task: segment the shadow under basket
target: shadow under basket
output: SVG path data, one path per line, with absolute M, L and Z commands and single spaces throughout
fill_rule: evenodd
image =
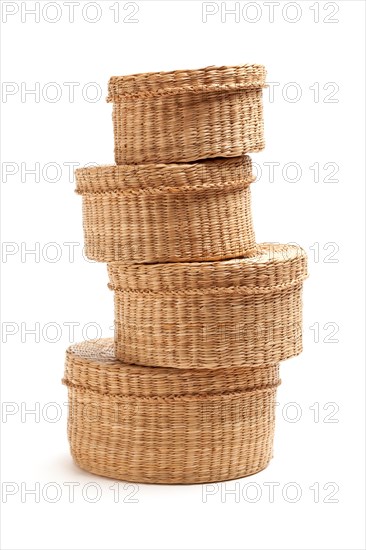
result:
M 251 475 L 265 468 L 272 457 L 276 396 L 276 390 L 280 382 L 278 364 L 244 369 L 198 370 L 160 369 L 124 364 L 114 359 L 113 339 L 102 339 L 73 345 L 67 350 L 64 383 L 68 388 L 69 404 L 68 435 L 72 456 L 77 465 L 92 473 L 117 479 L 139 483 L 188 484 L 224 481 Z
M 110 78 L 107 102 L 113 102 L 113 117 L 116 164 L 188 162 L 207 158 L 240 156 L 245 153 L 261 151 L 264 147 L 263 125 L 262 89 L 265 85 L 265 68 L 261 65 L 242 65 L 230 67 L 217 67 L 213 66 L 196 70 L 183 70 L 168 72 L 146 73 L 124 76 L 114 76 Z
M 204 368 L 241 367 L 276 363 L 299 354 L 302 350 L 302 283 L 307 274 L 306 254 L 300 247 L 292 245 L 267 244 L 257 245 L 257 250 L 247 257 L 213 262 L 128 265 L 116 262 L 108 264 L 110 287 L 114 292 L 115 314 L 115 354 L 123 362 L 155 367 Z
M 185 164 L 173 164 L 106 166 L 79 169 L 75 172 L 77 184 L 76 192 L 82 195 L 83 205 L 83 222 L 87 258 L 103 262 L 120 261 L 128 263 L 141 263 L 214 260 L 242 256 L 256 246 L 252 220 L 250 193 L 250 184 L 253 180 L 251 159 L 247 156 L 237 158 L 212 160 Z

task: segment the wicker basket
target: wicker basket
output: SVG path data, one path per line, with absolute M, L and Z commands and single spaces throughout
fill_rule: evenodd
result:
M 262 244 L 251 257 L 214 262 L 137 265 L 127 265 L 117 262 L 108 264 L 110 286 L 115 292 L 115 356 L 125 362 L 159 367 L 196 368 L 214 368 L 271 364 L 299 354 L 302 350 L 302 286 L 306 273 L 306 256 L 302 248 L 292 245 Z
M 276 388 L 280 382 L 278 364 L 245 369 L 197 370 L 159 369 L 123 364 L 114 359 L 112 338 L 73 345 L 67 351 L 64 383 L 68 386 L 69 404 L 68 435 L 73 458 L 80 467 L 92 473 L 133 482 L 175 484 L 214 482 L 247 476 L 265 468 L 272 456 L 276 394 Z
M 203 69 L 139 74 L 110 78 L 108 101 L 113 103 L 113 116 L 115 147 L 115 160 L 117 164 L 185 162 L 208 158 L 240 156 L 245 153 L 259 151 L 264 148 L 263 126 L 262 89 L 265 85 L 265 68 L 260 65 L 244 65 L 233 67 L 208 67 Z
M 83 216 L 86 253 L 90 259 L 107 262 L 113 261 L 134 262 L 138 263 L 212 260 L 239 257 L 256 246 L 252 222 L 249 185 L 253 180 L 250 157 L 245 156 L 240 158 L 212 160 L 189 164 L 122 166 L 108 166 L 80 169 L 76 170 L 77 192 L 83 196 Z

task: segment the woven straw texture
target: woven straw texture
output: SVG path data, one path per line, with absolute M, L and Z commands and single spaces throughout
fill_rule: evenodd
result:
M 68 386 L 69 404 L 68 435 L 73 458 L 81 468 L 96 474 L 132 482 L 178 484 L 213 482 L 237 478 L 252 474 L 265 468 L 272 456 L 276 394 L 276 388 L 280 382 L 278 364 L 245 369 L 196 370 L 160 369 L 123 364 L 113 358 L 113 340 L 107 339 L 73 345 L 67 351 L 64 383 Z
M 206 158 L 240 156 L 245 153 L 259 151 L 264 148 L 263 124 L 262 89 L 265 85 L 265 68 L 260 65 L 243 65 L 234 67 L 212 67 L 196 70 L 151 73 L 114 77 L 110 79 L 108 101 L 113 103 L 113 117 L 115 148 L 115 160 L 117 164 L 188 162 Z
M 189 164 L 122 166 L 106 166 L 76 170 L 77 192 L 83 196 L 83 220 L 86 249 L 86 255 L 91 259 L 104 262 L 121 261 L 128 263 L 163 262 L 213 260 L 243 256 L 255 247 L 255 239 L 252 221 L 249 183 L 253 181 L 250 157 L 245 156 L 237 158 L 205 161 Z
M 302 350 L 302 285 L 307 273 L 306 256 L 301 248 L 293 245 L 259 244 L 255 253 L 245 258 L 213 262 L 140 265 L 127 265 L 117 262 L 108 264 L 110 286 L 115 292 L 115 351 L 117 357 L 125 362 L 159 367 L 194 368 L 214 368 L 271 364 L 299 354 Z

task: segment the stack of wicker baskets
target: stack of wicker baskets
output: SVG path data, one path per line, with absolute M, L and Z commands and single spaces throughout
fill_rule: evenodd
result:
M 250 185 L 254 180 L 248 153 L 263 150 L 262 89 L 265 85 L 265 69 L 258 64 L 233 67 L 209 67 L 201 70 L 143 74 L 110 78 L 108 101 L 113 102 L 116 165 L 76 170 L 77 192 L 83 196 L 83 217 L 87 257 L 108 263 L 109 285 L 115 296 L 115 338 L 75 344 L 68 349 L 64 381 L 69 393 L 68 432 L 72 456 L 78 465 L 93 473 L 134 482 L 167 483 L 201 483 L 232 479 L 252 474 L 266 467 L 272 455 L 276 392 L 279 382 L 279 362 L 302 352 L 302 285 L 307 272 L 304 250 L 292 245 L 256 244 L 252 225 Z

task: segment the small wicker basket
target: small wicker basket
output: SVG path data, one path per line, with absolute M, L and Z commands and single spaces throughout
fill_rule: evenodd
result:
M 115 160 L 117 164 L 186 162 L 207 158 L 240 156 L 245 153 L 259 151 L 264 148 L 263 125 L 262 90 L 265 85 L 265 68 L 260 65 L 244 65 L 231 67 L 208 67 L 203 69 L 139 74 L 110 78 L 107 102 L 113 102 L 113 115 L 115 150 Z
M 104 262 L 119 261 L 134 263 L 216 260 L 243 256 L 256 246 L 252 221 L 249 184 L 253 181 L 250 157 L 244 156 L 237 158 L 204 161 L 190 164 L 103 166 L 76 170 L 77 192 L 83 196 L 83 222 L 87 257 L 91 259 Z
M 117 262 L 108 264 L 110 288 L 115 291 L 115 355 L 124 362 L 158 367 L 195 368 L 215 368 L 272 364 L 296 355 L 302 351 L 302 285 L 307 272 L 306 255 L 300 247 L 289 245 L 263 244 L 250 257 L 214 262 L 138 265 L 127 265 Z
M 264 469 L 272 458 L 276 396 L 276 389 L 280 382 L 278 364 L 245 369 L 197 370 L 180 370 L 172 368 L 157 369 L 120 363 L 113 357 L 113 339 L 106 339 L 73 345 L 67 351 L 64 383 L 68 386 L 69 404 L 68 434 L 72 456 L 79 467 L 95 474 L 138 483 L 189 484 L 222 481 L 246 476 Z

